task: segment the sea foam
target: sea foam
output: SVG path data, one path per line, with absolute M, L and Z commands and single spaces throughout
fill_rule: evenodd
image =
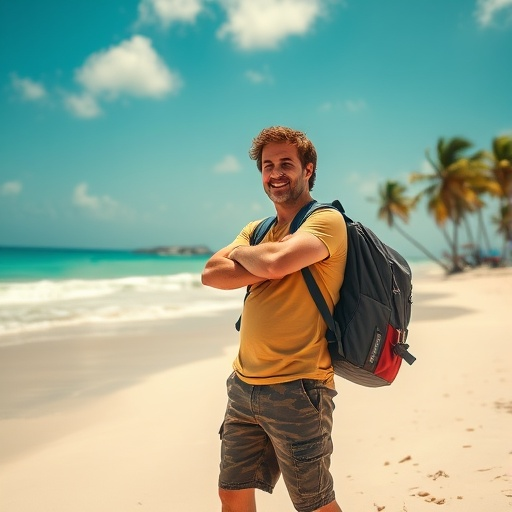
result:
M 88 280 L 73 279 L 67 280 L 45 280 L 29 282 L 5 282 L 0 284 L 0 345 L 5 344 L 1 337 L 6 335 L 47 329 L 60 326 L 96 323 L 156 320 L 189 316 L 203 316 L 227 309 L 241 309 L 243 300 L 243 290 L 225 291 L 204 287 L 201 283 L 199 274 L 183 273 L 163 276 L 149 276 Z

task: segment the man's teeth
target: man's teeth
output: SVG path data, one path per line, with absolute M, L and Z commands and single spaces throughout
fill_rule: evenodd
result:
M 274 183 L 271 185 L 275 188 L 280 188 L 285 186 L 289 183 Z

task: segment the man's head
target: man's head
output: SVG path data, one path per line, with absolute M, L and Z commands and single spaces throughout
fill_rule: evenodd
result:
M 249 153 L 251 159 L 256 160 L 258 169 L 262 172 L 262 155 L 264 146 L 270 143 L 287 143 L 296 147 L 298 156 L 304 169 L 310 162 L 313 166 L 313 171 L 309 179 L 309 190 L 312 190 L 316 179 L 316 174 L 317 154 L 314 146 L 304 133 L 287 127 L 277 126 L 263 129 L 253 140 Z

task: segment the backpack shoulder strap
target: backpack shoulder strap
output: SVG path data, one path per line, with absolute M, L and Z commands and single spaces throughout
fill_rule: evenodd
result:
M 335 321 L 323 296 L 308 266 L 300 270 L 302 274 L 309 291 L 323 319 L 334 337 L 334 341 L 341 342 L 341 332 L 339 326 Z M 337 199 L 331 203 L 319 203 L 315 201 L 309 203 L 298 212 L 291 225 L 290 230 L 291 233 L 295 232 L 306 219 L 316 210 L 329 208 L 338 210 L 343 216 L 346 222 L 352 222 L 352 220 L 345 215 L 345 211 L 341 203 Z
M 290 233 L 296 232 L 299 228 L 311 214 L 320 209 L 334 209 L 338 211 L 342 214 L 344 218 L 347 223 L 352 223 L 353 222 L 349 217 L 345 215 L 345 211 L 341 203 L 337 199 L 331 203 L 320 203 L 314 200 L 304 206 L 296 215 L 293 220 L 290 226 Z
M 341 331 L 339 325 L 334 319 L 316 281 L 313 276 L 309 267 L 304 267 L 301 271 L 311 296 L 315 303 L 317 308 L 330 331 L 334 337 L 334 340 L 328 339 L 329 342 L 333 341 L 337 341 L 339 344 L 338 350 L 342 351 L 341 340 Z
M 353 224 L 354 222 L 351 218 L 346 215 L 345 210 L 343 206 L 339 200 L 335 200 L 332 202 L 332 206 L 338 210 L 343 215 L 344 219 L 347 224 Z
M 271 228 L 275 223 L 277 219 L 275 216 L 271 216 L 262 220 L 255 228 L 250 237 L 250 245 L 256 245 L 260 243 Z

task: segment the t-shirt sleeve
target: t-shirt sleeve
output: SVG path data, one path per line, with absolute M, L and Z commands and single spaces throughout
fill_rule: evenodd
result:
M 245 226 L 232 243 L 239 245 L 250 245 L 250 238 L 252 234 L 256 227 L 261 221 L 252 221 Z
M 321 240 L 326 246 L 329 252 L 329 256 L 339 253 L 345 250 L 347 243 L 346 225 L 343 217 L 339 212 L 332 209 L 322 209 L 316 211 L 307 218 L 305 222 L 298 229 L 312 234 Z

